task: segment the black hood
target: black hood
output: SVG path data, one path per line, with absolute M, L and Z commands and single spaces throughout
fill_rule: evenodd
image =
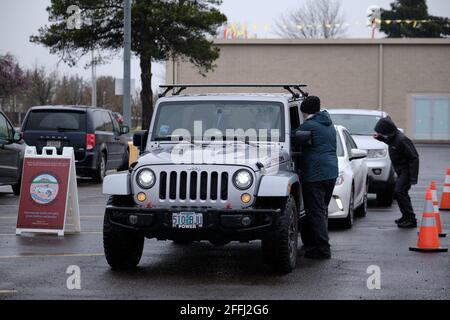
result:
M 374 129 L 377 133 L 388 136 L 392 136 L 398 132 L 398 128 L 397 127 L 390 117 L 386 117 L 379 120 Z

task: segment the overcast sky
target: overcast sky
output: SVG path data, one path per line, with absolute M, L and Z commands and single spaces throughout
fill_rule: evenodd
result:
M 78 74 L 83 76 L 87 81 L 90 77 L 90 71 L 83 68 L 85 62 L 81 61 L 79 66 L 70 68 L 63 63 L 57 65 L 58 57 L 50 54 L 48 49 L 28 42 L 30 35 L 36 33 L 38 28 L 48 23 L 48 15 L 45 9 L 50 4 L 50 0 L 0 0 L 0 55 L 9 52 L 16 56 L 23 67 L 30 67 L 36 64 L 43 65 L 52 70 L 56 69 L 62 74 Z M 246 24 L 250 26 L 257 25 L 260 37 L 273 37 L 271 31 L 276 20 L 290 9 L 295 8 L 305 0 L 224 0 L 221 9 L 227 16 L 229 23 Z M 367 7 L 375 4 L 388 9 L 391 0 L 341 0 L 343 10 L 347 22 L 351 24 L 346 35 L 352 38 L 367 38 L 370 34 L 369 29 L 364 25 Z M 450 0 L 428 0 L 429 12 L 434 15 L 450 17 Z M 123 77 L 123 69 L 121 60 L 119 58 L 106 65 L 98 67 L 97 75 L 111 75 L 118 78 Z M 164 69 L 161 64 L 154 67 L 155 84 L 164 82 Z M 137 79 L 139 87 L 140 70 L 137 59 L 132 60 L 132 78 Z M 264 26 L 268 26 L 268 32 L 264 32 Z

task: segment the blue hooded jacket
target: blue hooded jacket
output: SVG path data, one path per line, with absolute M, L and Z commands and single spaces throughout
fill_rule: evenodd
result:
M 304 131 L 311 131 L 312 135 L 312 145 L 302 146 L 302 154 L 300 158 L 299 165 L 301 171 L 300 176 L 301 181 L 306 183 L 322 181 L 334 179 L 338 178 L 338 161 L 336 151 L 336 131 L 331 119 L 327 111 L 322 111 L 316 113 L 302 124 L 298 129 Z

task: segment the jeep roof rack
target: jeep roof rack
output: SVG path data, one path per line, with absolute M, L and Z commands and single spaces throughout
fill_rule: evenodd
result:
M 161 88 L 166 90 L 158 96 L 161 98 L 166 96 L 169 91 L 177 89 L 173 93 L 174 96 L 179 95 L 183 91 L 189 88 L 282 88 L 286 90 L 291 93 L 294 99 L 300 98 L 300 94 L 304 97 L 308 97 L 308 93 L 303 90 L 307 85 L 303 84 L 171 84 L 169 85 L 160 85 L 160 89 Z M 298 93 L 294 91 L 297 89 Z

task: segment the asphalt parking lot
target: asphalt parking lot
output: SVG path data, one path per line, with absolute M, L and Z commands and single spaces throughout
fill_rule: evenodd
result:
M 284 299 L 450 299 L 450 253 L 423 254 L 409 251 L 408 247 L 415 244 L 417 237 L 416 230 L 399 230 L 392 221 L 400 216 L 397 205 L 390 208 L 380 208 L 371 198 L 368 216 L 356 220 L 354 228 L 350 230 L 334 230 L 330 232 L 333 254 L 333 259 L 324 261 L 313 261 L 300 258 L 296 271 L 283 277 L 271 274 L 262 265 L 259 242 L 244 244 L 231 244 L 221 248 L 214 247 L 207 242 L 181 247 L 168 242 L 146 240 L 143 258 L 138 269 L 126 272 L 113 272 L 108 266 L 103 255 L 102 238 L 103 211 L 107 198 L 101 194 L 101 186 L 79 180 L 79 189 L 82 233 L 78 235 L 67 235 L 63 238 L 44 235 L 31 235 L 15 236 L 15 226 L 18 207 L 18 197 L 13 196 L 9 187 L 0 187 L 0 299 Z M 420 146 L 421 166 L 419 184 L 413 188 L 411 194 L 416 213 L 421 214 L 425 190 L 433 179 L 437 181 L 440 195 L 446 170 L 450 163 L 450 146 Z M 72 265 L 79 266 L 81 271 L 81 290 L 69 290 L 66 285 L 67 278 L 66 269 Z M 369 290 L 366 283 L 368 277 L 367 268 L 374 265 L 381 269 L 381 289 Z M 441 212 L 444 230 L 450 231 L 450 212 Z M 450 247 L 450 238 L 443 238 L 441 242 L 442 246 Z

